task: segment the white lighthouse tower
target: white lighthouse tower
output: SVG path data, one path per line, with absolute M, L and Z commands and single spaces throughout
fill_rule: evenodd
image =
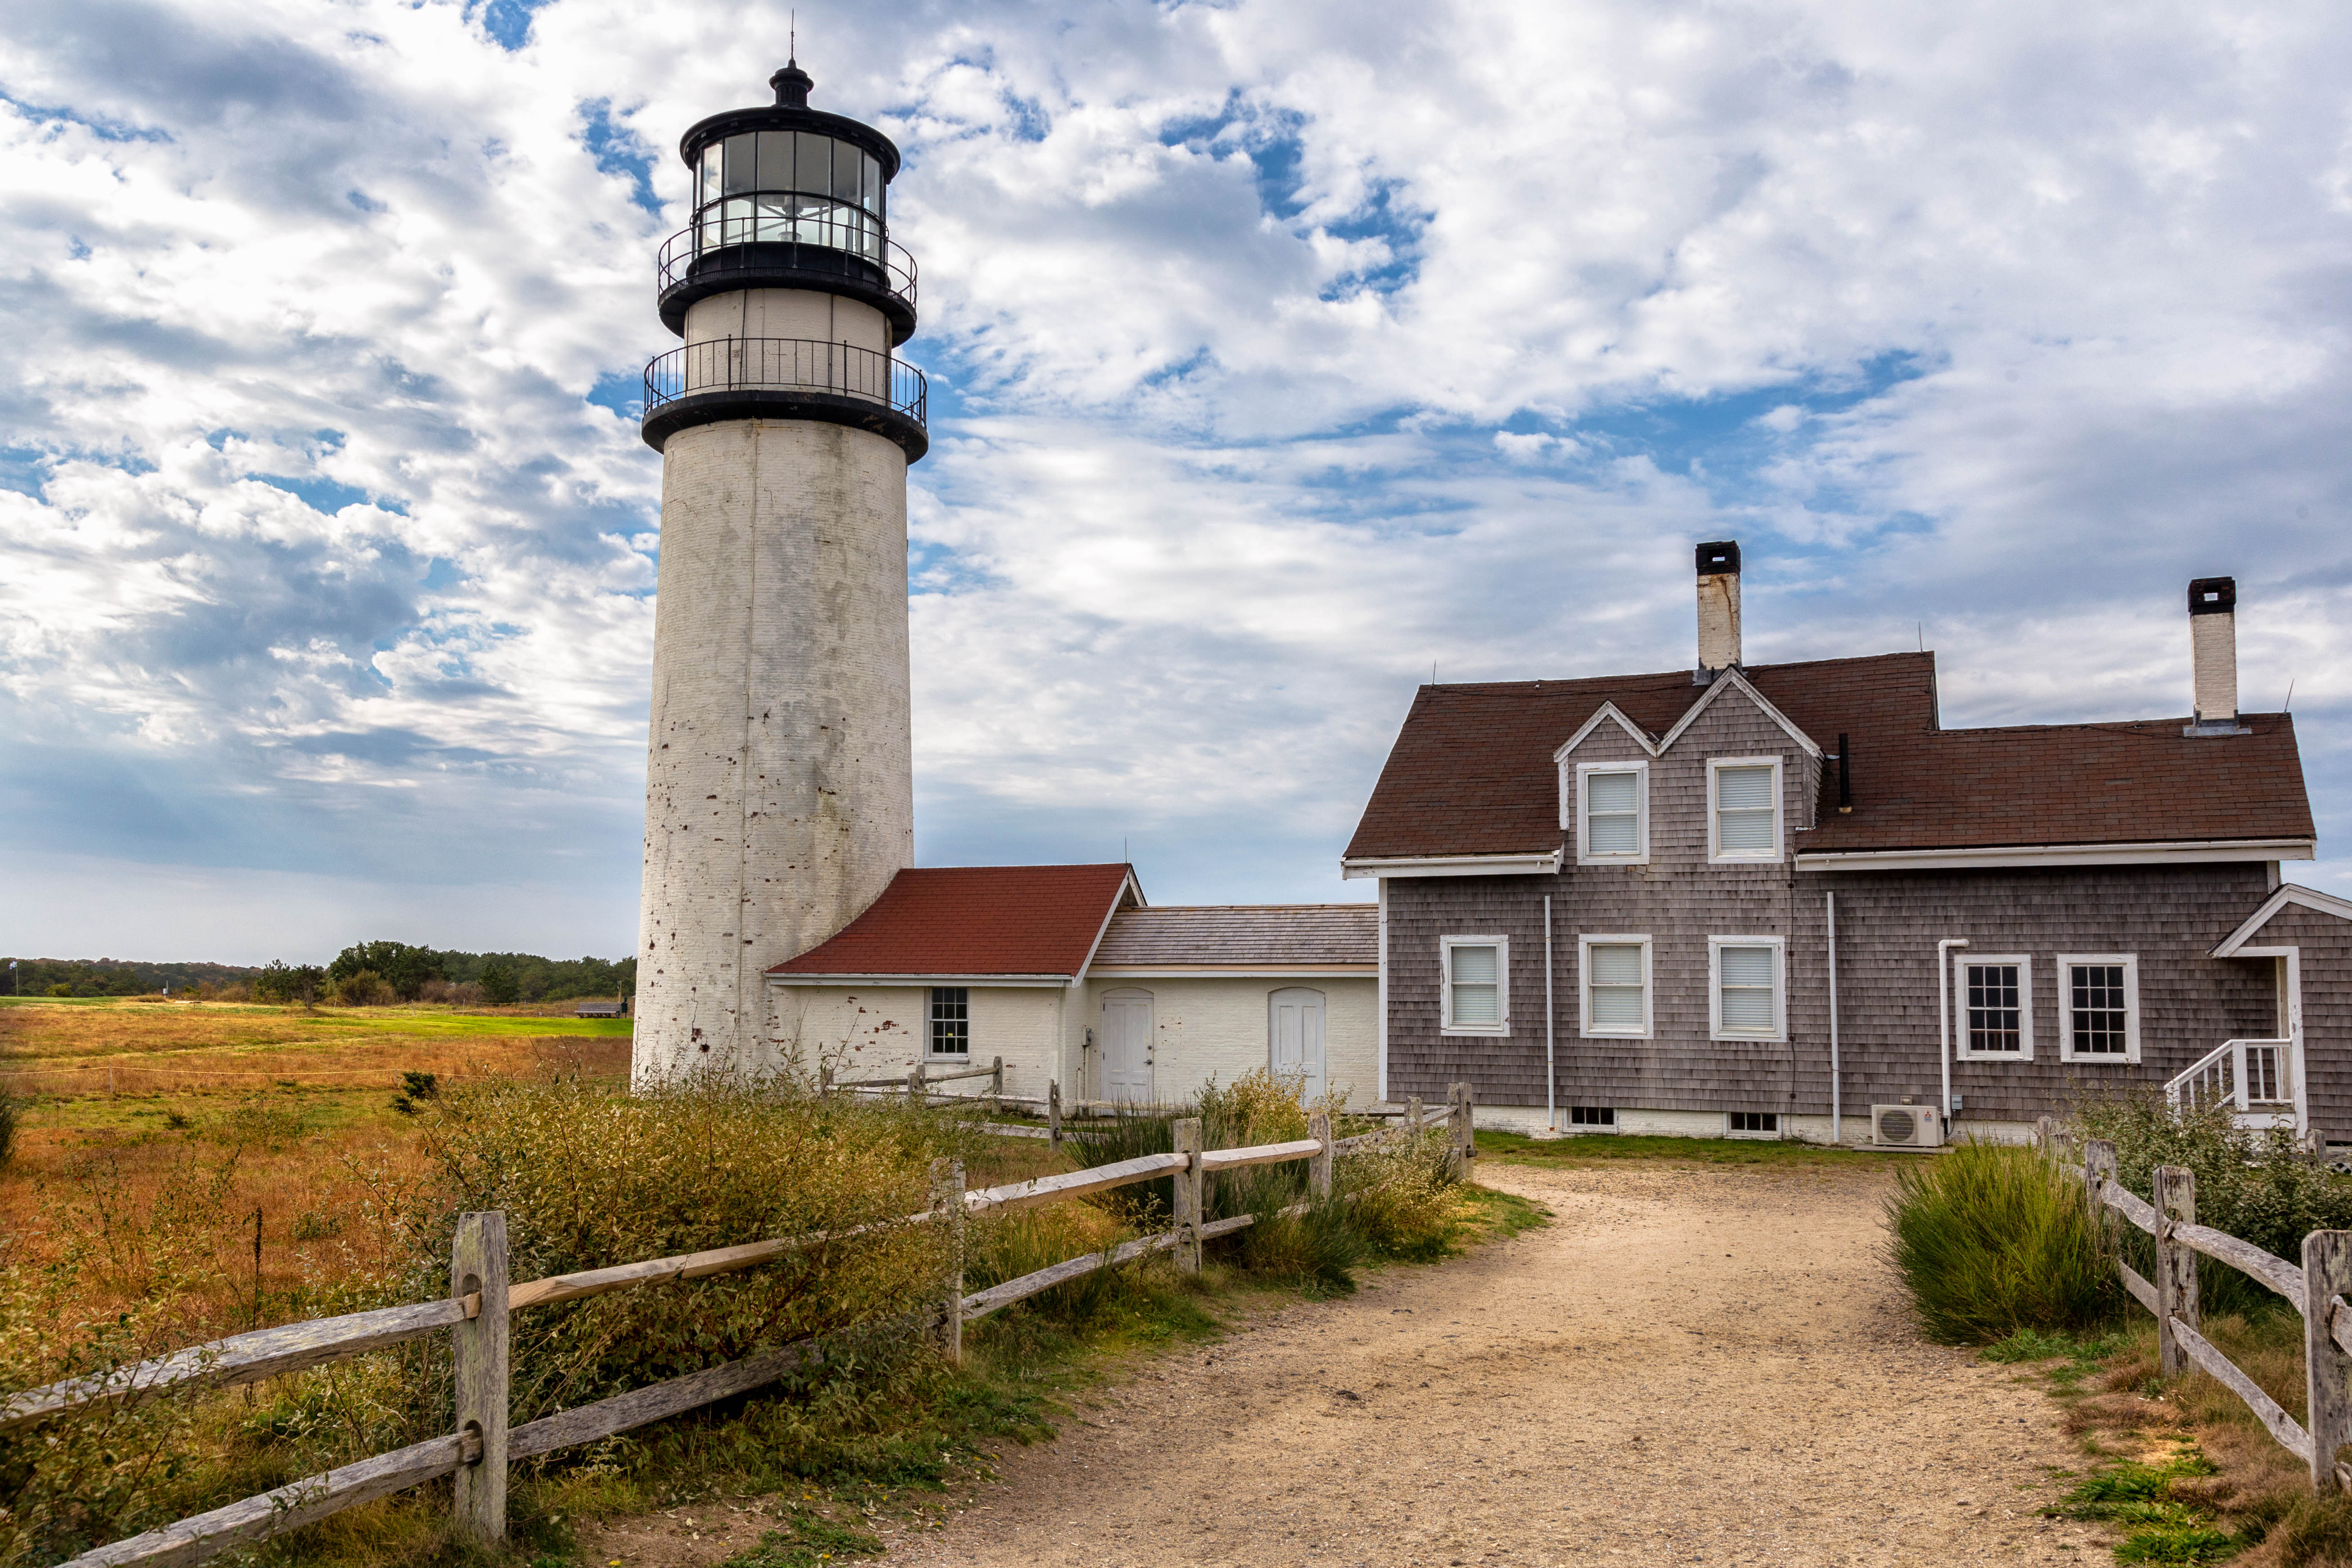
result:
M 887 191 L 901 163 L 894 143 L 868 125 L 807 107 L 813 79 L 793 62 L 772 77 L 775 103 L 710 116 L 685 133 L 680 152 L 695 175 L 693 223 L 659 254 L 659 310 L 685 343 L 646 369 L 643 438 L 665 456 L 633 1072 L 639 1085 L 700 1069 L 750 1072 L 772 1063 L 763 970 L 826 939 L 856 918 L 912 859 L 906 469 L 927 451 L 923 377 L 894 356 L 915 329 L 915 267 L 887 235 Z

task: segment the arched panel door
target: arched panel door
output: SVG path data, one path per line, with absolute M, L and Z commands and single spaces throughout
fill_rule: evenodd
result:
M 1304 1079 L 1304 1095 L 1310 1102 L 1325 1094 L 1328 1084 L 1325 1061 L 1326 1000 L 1323 993 L 1309 988 L 1293 987 L 1274 991 L 1269 997 L 1270 1066 L 1278 1078 Z
M 1153 999 L 1150 992 L 1138 989 L 1123 989 L 1107 993 L 1102 999 L 1101 1044 L 1104 1098 L 1116 1101 L 1150 1102 L 1153 1099 Z

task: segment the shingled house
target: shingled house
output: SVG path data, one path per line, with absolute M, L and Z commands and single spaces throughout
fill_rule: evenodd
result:
M 2196 712 L 2185 719 L 1953 731 L 1939 723 L 1934 656 L 1925 652 L 1747 668 L 1740 660 L 1738 546 L 1698 547 L 1699 668 L 1626 677 L 1423 687 L 1343 858 L 1345 876 L 1379 879 L 1381 1098 L 1437 1097 L 1455 1079 L 1475 1086 L 1484 1120 L 1562 1129 L 1933 1143 L 1948 1135 L 2015 1136 L 2088 1087 L 2131 1082 L 2234 1103 L 2247 1121 L 2352 1134 L 2352 903 L 2281 882 L 2281 861 L 2312 858 L 2315 837 L 2290 717 L 2237 712 L 2232 581 L 2200 579 L 2189 590 Z

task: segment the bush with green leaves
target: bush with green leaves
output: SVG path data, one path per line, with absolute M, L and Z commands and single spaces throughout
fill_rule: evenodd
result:
M 2077 1331 L 2109 1320 L 2118 1310 L 2121 1291 L 2110 1237 L 2087 1213 L 2079 1182 L 2040 1150 L 2015 1145 L 1968 1142 L 1897 1168 L 1897 1192 L 1887 1202 L 1890 1258 L 1909 1289 L 1915 1313 L 1927 1337 L 1948 1343 L 1989 1343 L 2022 1331 Z

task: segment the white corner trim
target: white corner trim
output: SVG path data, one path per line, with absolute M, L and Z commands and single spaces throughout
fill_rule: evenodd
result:
M 1953 966 L 1952 987 L 1954 1057 L 1956 1060 L 1995 1062 L 2030 1062 L 2034 1059 L 2033 980 L 2030 954 L 1979 952 L 1969 949 L 1955 949 L 1948 954 Z M 2021 1048 L 2018 1052 L 1972 1050 L 1969 1048 L 1967 970 L 1970 965 L 2015 965 L 2019 971 L 2020 1026 Z
M 1560 763 L 1562 828 L 1573 835 L 1578 866 L 1648 865 L 1651 859 L 1649 791 L 1649 764 L 1646 760 L 1577 763 L 1572 778 L 1565 763 Z M 1638 847 L 1634 851 L 1595 854 L 1590 849 L 1588 778 L 1593 773 L 1632 773 L 1635 777 L 1635 833 Z
M 1948 869 L 2149 864 L 2178 864 L 2315 858 L 2315 841 L 2310 839 L 2227 840 L 1883 850 L 1798 851 L 1794 860 L 1800 868 L 1824 871 L 1864 871 L 1887 869 Z
M 2137 953 L 2059 953 L 2055 960 L 2060 1061 L 2090 1065 L 2133 1065 L 2141 1061 L 2141 1020 Z M 2073 966 L 2079 964 L 2116 965 L 2123 969 L 2126 1025 L 2126 1050 L 2122 1057 L 2108 1053 L 2077 1052 L 2074 1044 Z
M 2249 941 L 2279 911 L 2291 903 L 2341 919 L 2352 921 L 2352 901 L 2293 884 L 2284 884 L 2260 906 L 2251 917 L 2210 952 L 2216 958 L 2237 957 Z
M 1654 1019 L 1654 992 L 1652 936 L 1645 933 L 1578 933 L 1579 1037 L 1601 1039 L 1647 1039 L 1653 1037 Z M 1591 1019 L 1591 966 L 1590 950 L 1596 945 L 1622 945 L 1638 944 L 1642 957 L 1643 1023 L 1638 1030 L 1596 1029 Z
M 1786 796 L 1787 780 L 1784 761 L 1780 755 L 1708 757 L 1706 763 L 1706 806 L 1709 863 L 1715 864 L 1780 864 L 1787 858 L 1788 816 Z M 1772 778 L 1773 845 L 1769 852 L 1746 851 L 1726 852 L 1720 847 L 1717 777 L 1719 770 L 1735 767 L 1770 767 Z
M 1759 707 L 1765 716 L 1780 728 L 1801 749 L 1818 761 L 1825 755 L 1818 744 L 1796 726 L 1752 685 L 1736 667 L 1718 675 L 1701 696 L 1658 743 L 1656 752 L 1663 755 L 1727 689 L 1738 689 Z
M 1565 846 L 1546 853 L 1409 858 L 1369 858 L 1342 860 L 1342 879 L 1428 877 L 1460 877 L 1555 874 L 1559 869 L 1566 850 Z
M 1662 749 L 1642 728 L 1631 721 L 1612 701 L 1605 701 L 1553 754 L 1555 763 L 1563 763 L 1604 720 L 1614 721 L 1648 756 L 1656 757 Z
M 1440 936 L 1441 973 L 1440 977 L 1441 1036 L 1501 1037 L 1510 1035 L 1510 1002 L 1509 937 L 1502 934 L 1460 934 Z M 1497 1023 L 1465 1025 L 1456 1023 L 1452 1016 L 1453 984 L 1453 951 L 1456 946 L 1490 947 L 1496 948 Z
M 1777 1043 L 1787 1041 L 1787 984 L 1786 938 L 1768 935 L 1711 935 L 1707 938 L 1710 1040 L 1722 1042 L 1756 1041 Z M 1769 947 L 1773 952 L 1773 991 L 1774 1020 L 1769 1031 L 1727 1031 L 1722 1022 L 1721 952 L 1726 947 Z

